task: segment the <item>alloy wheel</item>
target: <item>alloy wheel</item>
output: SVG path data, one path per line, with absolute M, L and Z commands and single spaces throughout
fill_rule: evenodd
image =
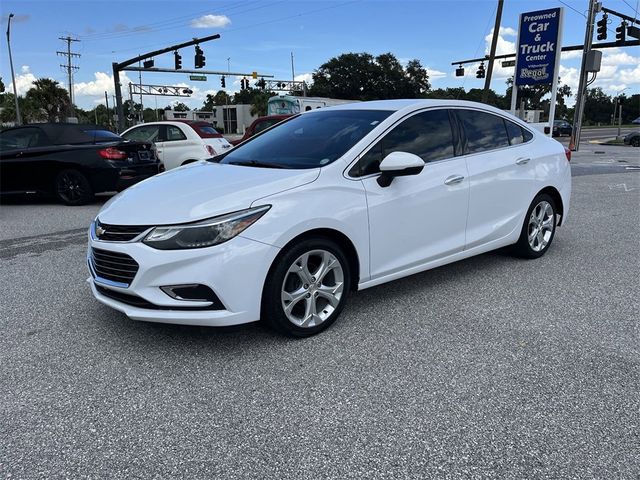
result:
M 79 200 L 87 194 L 82 183 L 82 179 L 79 174 L 71 171 L 63 172 L 58 178 L 57 187 L 58 196 L 67 202 L 73 202 Z
M 555 216 L 553 208 L 549 202 L 545 201 L 541 201 L 533 209 L 530 216 L 528 226 L 528 241 L 531 248 L 534 252 L 539 252 L 545 249 L 549 243 L 552 237 L 553 231 L 555 227 Z
M 329 318 L 338 306 L 343 295 L 344 283 L 344 274 L 343 267 L 335 255 L 326 250 L 317 249 L 305 253 L 296 259 L 290 267 L 285 275 L 281 291 L 281 301 L 284 312 L 288 320 L 298 327 L 307 328 L 318 326 Z

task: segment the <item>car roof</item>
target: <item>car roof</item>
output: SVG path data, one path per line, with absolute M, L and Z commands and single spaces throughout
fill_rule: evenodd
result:
M 502 114 L 505 112 L 489 105 L 476 102 L 461 100 L 439 99 L 396 99 L 394 100 L 380 100 L 350 103 L 342 104 L 309 111 L 304 114 L 319 112 L 326 109 L 337 110 L 377 110 L 398 111 L 405 110 L 409 111 L 421 108 L 446 107 L 457 107 L 480 108 L 490 111 L 498 112 Z
M 85 143 L 95 141 L 95 136 L 85 132 L 90 131 L 108 130 L 106 128 L 93 124 L 59 123 L 33 123 L 11 128 L 3 131 L 12 130 L 17 130 L 30 127 L 40 128 L 53 144 L 63 145 L 64 144 Z

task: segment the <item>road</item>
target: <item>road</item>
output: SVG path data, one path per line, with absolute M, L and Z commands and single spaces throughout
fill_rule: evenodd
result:
M 103 202 L 77 208 L 31 202 L 3 205 L 0 210 L 2 315 L 0 319 L 0 478 L 342 478 L 638 478 L 640 474 L 640 375 L 639 300 L 640 176 L 635 170 L 579 172 L 600 156 L 581 152 L 574 159 L 574 195 L 568 224 L 560 228 L 549 253 L 536 261 L 515 260 L 503 252 L 494 252 L 354 294 L 338 322 L 329 331 L 307 340 L 286 340 L 257 323 L 227 330 L 137 323 L 93 300 L 86 283 L 84 230 Z

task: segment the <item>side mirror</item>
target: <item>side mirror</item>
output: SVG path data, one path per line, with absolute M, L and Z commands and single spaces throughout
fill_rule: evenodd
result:
M 381 161 L 380 168 L 381 174 L 377 180 L 378 184 L 382 187 L 389 187 L 394 177 L 402 176 L 417 175 L 423 170 L 425 163 L 420 157 L 414 154 L 406 152 L 396 151 L 389 154 Z

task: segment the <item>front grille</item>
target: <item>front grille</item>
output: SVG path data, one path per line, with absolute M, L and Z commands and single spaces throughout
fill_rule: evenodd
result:
M 103 279 L 128 285 L 132 282 L 138 270 L 139 265 L 133 258 L 126 254 L 110 251 L 100 249 L 92 248 L 90 261 L 95 274 Z
M 151 227 L 149 226 L 112 225 L 102 223 L 96 220 L 95 233 L 97 238 L 102 241 L 129 241 L 135 238 Z

